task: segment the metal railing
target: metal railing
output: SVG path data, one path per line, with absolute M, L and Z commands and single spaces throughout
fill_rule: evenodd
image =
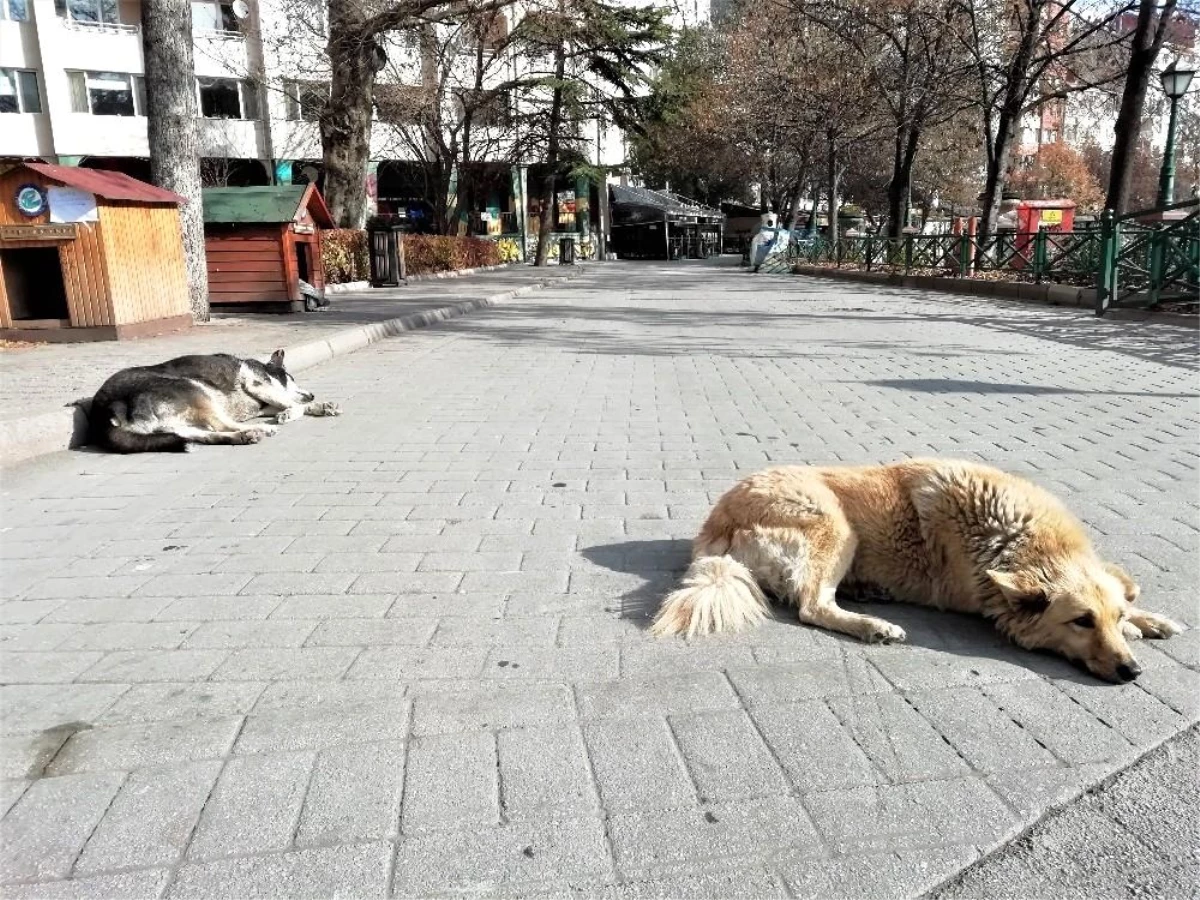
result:
M 1151 308 L 1165 301 L 1200 302 L 1200 199 L 1191 199 L 1156 209 L 1117 216 L 1106 210 L 1101 219 L 1100 263 L 1097 268 L 1095 309 L 1098 316 L 1113 307 Z M 1177 217 L 1169 218 L 1164 214 L 1179 212 Z M 1148 222 L 1157 217 L 1160 221 Z
M 1200 301 L 1200 200 L 1193 199 L 1157 209 L 1116 216 L 1107 211 L 1096 226 L 1069 232 L 1002 232 L 983 238 L 969 234 L 906 235 L 900 239 L 874 235 L 842 237 L 835 246 L 823 238 L 796 234 L 789 243 L 784 260 L 776 260 L 790 268 L 793 263 L 823 264 L 906 274 L 917 272 L 963 277 L 1001 271 L 1008 280 L 1039 283 L 1050 282 L 1096 288 L 1096 311 L 1099 316 L 1113 306 L 1153 307 L 1165 301 Z M 1178 211 L 1174 219 L 1162 215 Z

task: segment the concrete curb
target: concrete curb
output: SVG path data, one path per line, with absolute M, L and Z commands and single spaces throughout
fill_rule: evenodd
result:
M 578 276 L 583 270 L 577 267 L 570 275 L 541 279 L 531 284 L 478 299 L 460 302 L 374 323 L 342 329 L 325 338 L 285 347 L 288 370 L 296 372 L 311 368 L 336 357 L 354 352 L 386 338 L 470 313 Z M 48 454 L 78 447 L 85 442 L 88 424 L 85 412 L 78 405 L 71 404 L 63 408 L 0 422 L 0 468 Z
M 494 266 L 477 267 L 444 272 L 420 274 L 407 277 L 404 284 L 434 279 L 447 279 L 482 273 L 491 272 L 510 268 L 511 263 L 502 263 Z M 368 281 L 356 281 L 339 284 L 327 285 L 324 291 L 328 294 L 337 294 L 369 290 L 372 284 Z
M 792 274 L 836 280 L 989 298 L 1030 304 L 1073 307 L 1090 310 L 1094 309 L 1095 290 L 1067 285 L 991 281 L 933 276 L 908 276 L 899 274 L 841 270 L 814 266 L 798 265 L 792 269 Z M 1110 309 L 1101 319 L 1117 321 L 1152 322 L 1200 329 L 1200 317 L 1177 313 L 1131 309 Z

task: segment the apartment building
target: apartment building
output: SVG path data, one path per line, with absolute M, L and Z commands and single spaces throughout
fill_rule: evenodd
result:
M 60 163 L 117 169 L 145 179 L 149 172 L 139 0 L 0 0 L 0 158 L 39 158 Z M 329 85 L 325 0 L 192 0 L 195 75 L 204 175 L 209 183 L 250 184 L 318 180 L 321 154 L 317 117 Z M 368 189 L 372 204 L 385 212 L 420 215 L 418 161 L 423 139 L 407 130 L 409 123 L 384 116 L 373 129 Z M 387 64 L 380 74 L 379 97 L 403 96 L 448 73 L 431 68 L 427 43 L 413 33 L 395 32 L 383 44 Z M 487 233 L 516 230 L 516 208 L 528 197 L 526 166 L 498 165 L 501 187 L 479 200 L 470 225 Z M 600 119 L 585 129 L 591 158 L 599 165 L 615 166 L 625 162 L 625 142 L 620 130 Z M 707 0 L 683 0 L 673 13 L 676 24 L 693 24 L 707 18 Z M 512 57 L 490 67 L 491 84 L 513 76 L 527 61 Z M 467 84 L 472 53 L 452 63 L 450 75 Z M 506 160 L 502 133 L 485 144 Z M 503 131 L 504 115 L 483 123 L 494 132 Z

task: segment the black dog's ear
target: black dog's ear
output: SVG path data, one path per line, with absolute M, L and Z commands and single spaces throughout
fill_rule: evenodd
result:
M 285 350 L 281 349 L 277 349 L 271 356 L 269 362 L 274 365 L 281 367 L 285 366 L 284 365 Z
M 1131 604 L 1136 602 L 1140 594 L 1140 587 L 1122 567 L 1114 563 L 1104 563 L 1104 567 L 1106 571 L 1120 582 L 1124 591 L 1127 602 Z
M 1035 579 L 1020 573 L 1007 573 L 989 569 L 986 574 L 1014 609 L 1031 614 L 1038 614 L 1045 611 L 1051 603 L 1045 590 Z

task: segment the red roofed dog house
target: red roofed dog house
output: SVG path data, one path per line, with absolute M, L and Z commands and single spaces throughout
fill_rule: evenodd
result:
M 252 304 L 298 312 L 303 308 L 300 279 L 323 291 L 325 284 L 321 253 L 321 229 L 333 227 L 333 220 L 320 194 L 312 184 L 252 187 L 209 188 L 203 191 L 206 250 L 211 304 Z
M 189 327 L 192 323 L 179 213 L 183 197 L 116 172 L 25 162 L 0 174 L 0 337 L 15 340 L 58 341 L 107 340 L 148 335 Z

